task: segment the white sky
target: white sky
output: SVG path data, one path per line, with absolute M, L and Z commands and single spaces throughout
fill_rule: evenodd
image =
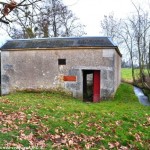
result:
M 129 15 L 135 10 L 131 2 L 131 0 L 63 0 L 63 1 L 73 12 L 79 19 L 80 17 L 80 22 L 85 25 L 86 25 L 85 31 L 87 34 L 87 36 L 102 36 L 100 33 L 100 21 L 103 19 L 104 15 L 108 15 L 114 13 L 114 17 L 119 18 L 124 18 Z M 141 5 L 146 4 L 142 7 L 146 7 L 150 9 L 150 0 L 132 0 L 134 3 L 139 4 L 141 3 Z M 7 38 L 6 34 L 5 34 L 0 31 L 0 40 L 3 44 L 5 40 Z M 7 0 L 0 0 L 1 1 L 5 2 Z M 21 0 L 17 0 L 15 1 L 19 1 Z
M 100 36 L 100 21 L 103 19 L 104 15 L 108 15 L 114 13 L 114 17 L 119 18 L 124 18 L 129 15 L 132 12 L 135 10 L 131 2 L 131 0 L 63 0 L 63 1 L 75 14 L 78 18 L 80 18 L 82 24 L 86 25 L 86 32 L 88 36 Z M 150 0 L 132 0 L 135 4 L 139 4 L 143 7 L 147 7 L 150 8 Z M 145 4 L 144 5 L 144 6 L 141 5 Z

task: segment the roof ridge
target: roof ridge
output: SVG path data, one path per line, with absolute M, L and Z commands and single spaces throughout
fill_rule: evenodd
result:
M 104 36 L 82 36 L 80 37 L 54 37 L 40 38 L 36 38 L 22 39 L 10 39 L 6 41 L 19 41 L 24 40 L 22 41 L 26 40 L 25 41 L 40 40 L 44 40 L 55 39 L 81 39 L 94 38 L 108 38 L 108 39 L 112 37 Z

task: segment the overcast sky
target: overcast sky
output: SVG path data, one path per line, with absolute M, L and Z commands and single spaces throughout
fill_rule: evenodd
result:
M 124 18 L 129 15 L 135 10 L 131 2 L 131 0 L 63 0 L 66 5 L 76 14 L 76 16 L 80 18 L 82 24 L 86 25 L 86 31 L 88 36 L 96 36 L 100 35 L 100 22 L 102 18 L 103 20 L 104 15 L 108 15 L 114 13 L 114 17 L 119 18 Z M 139 5 L 139 4 L 143 7 L 150 8 L 149 5 L 150 0 L 132 0 L 135 4 Z M 143 5 L 145 6 L 142 6 Z
M 102 34 L 100 32 L 100 21 L 103 19 L 104 15 L 108 15 L 113 13 L 116 18 L 124 18 L 127 16 L 128 16 L 135 10 L 131 2 L 131 0 L 63 0 L 63 1 L 75 14 L 79 19 L 80 17 L 80 22 L 86 26 L 85 30 L 87 34 L 87 36 L 102 36 Z M 132 0 L 136 5 L 141 4 L 142 7 L 144 7 L 150 9 L 150 0 Z M 7 39 L 6 35 L 0 31 L 0 40 L 3 44 L 6 38 Z M 7 1 L 5 0 L 0 0 L 3 1 Z M 21 0 L 17 0 L 15 1 L 19 1 Z M 144 4 L 146 5 L 142 6 Z

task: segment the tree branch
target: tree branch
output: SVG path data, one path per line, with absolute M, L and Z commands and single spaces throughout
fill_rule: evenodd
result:
M 17 8 L 21 6 L 28 6 L 33 4 L 39 1 L 42 1 L 40 0 L 35 0 L 35 1 L 28 4 L 21 5 L 27 0 L 23 0 L 23 1 L 18 4 L 17 4 L 15 8 Z M 9 24 L 10 20 L 9 22 L 2 19 L 6 16 L 3 14 L 1 18 L 0 16 L 0 22 L 7 24 Z M 0 4 L 4 5 L 8 3 L 0 2 Z M 9 11 L 9 12 L 10 13 L 12 10 Z

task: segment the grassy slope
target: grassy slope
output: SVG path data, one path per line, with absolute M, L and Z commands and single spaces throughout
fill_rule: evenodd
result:
M 104 101 L 100 103 L 84 103 L 81 101 L 70 97 L 63 94 L 55 93 L 17 93 L 6 96 L 0 98 L 0 108 L 1 112 L 0 115 L 2 119 L 0 126 L 0 146 L 36 146 L 40 147 L 41 146 L 45 147 L 45 149 L 58 149 L 64 148 L 69 149 L 73 148 L 82 149 L 94 149 L 103 148 L 109 149 L 114 147 L 114 149 L 120 148 L 141 149 L 148 149 L 150 146 L 150 108 L 140 105 L 136 97 L 133 92 L 133 87 L 129 85 L 125 84 L 121 84 L 115 96 L 114 100 Z

